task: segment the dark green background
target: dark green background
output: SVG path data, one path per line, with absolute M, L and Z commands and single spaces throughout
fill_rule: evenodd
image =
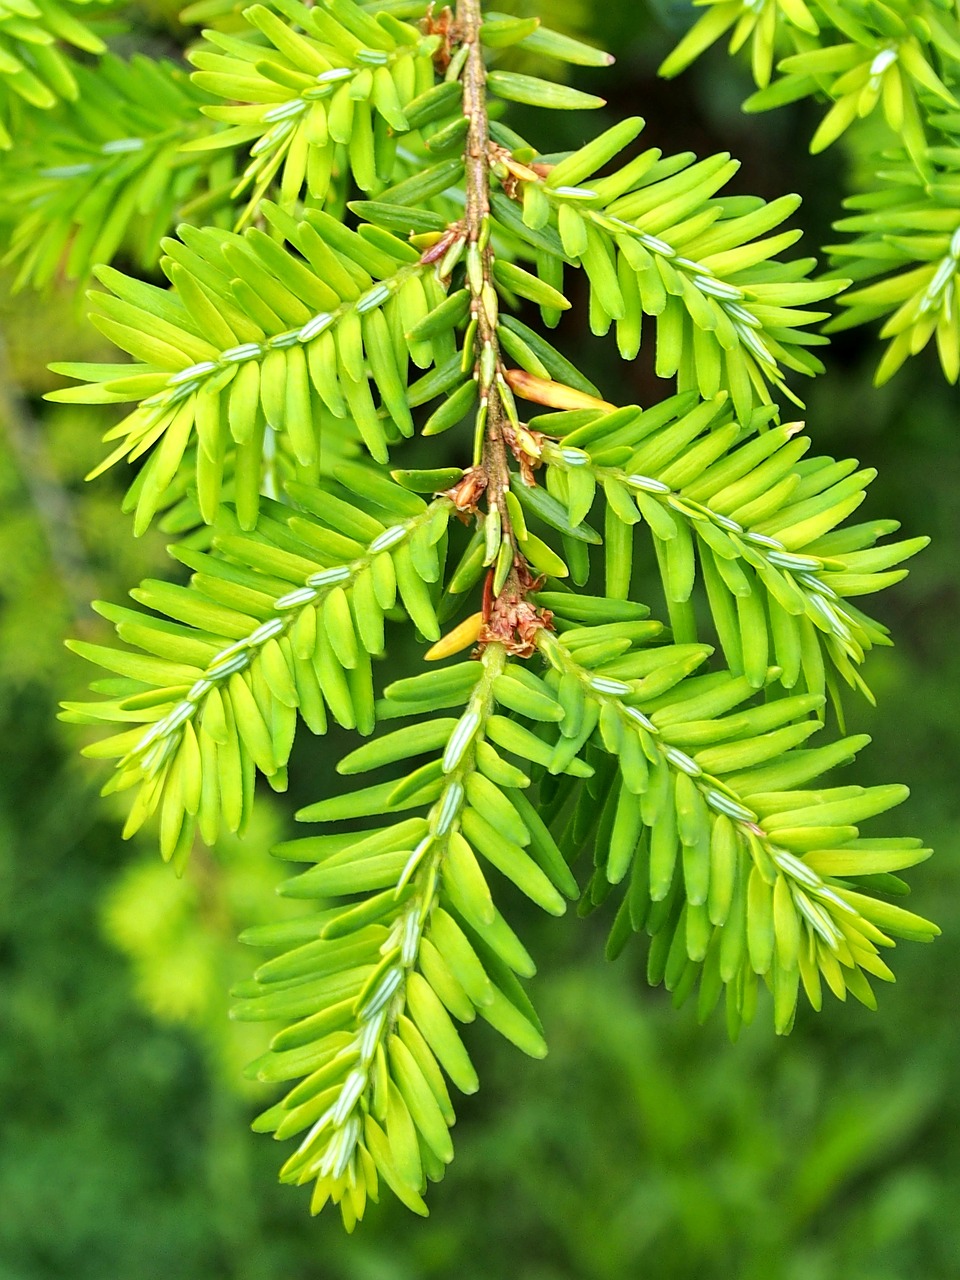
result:
M 292 802 L 265 799 L 249 840 L 196 863 L 181 883 L 159 865 L 149 842 L 121 844 L 117 808 L 96 798 L 103 771 L 75 757 L 82 735 L 53 721 L 56 699 L 79 691 L 88 673 L 60 649 L 65 634 L 102 635 L 84 602 L 93 594 L 118 599 L 142 574 L 162 568 L 162 534 L 134 543 L 117 507 L 121 476 L 82 486 L 81 475 L 100 455 L 98 415 L 40 405 L 46 360 L 70 357 L 88 344 L 69 294 L 7 301 L 0 472 L 0 1280 L 500 1280 L 713 1280 L 948 1280 L 960 1271 L 960 1152 L 957 1148 L 960 1047 L 956 1016 L 958 896 L 956 762 L 960 753 L 958 622 L 960 413 L 930 353 L 914 361 L 881 393 L 870 385 L 879 350 L 874 333 L 846 337 L 827 352 L 828 373 L 808 394 L 808 423 L 822 453 L 856 456 L 881 470 L 865 513 L 900 518 L 906 534 L 931 533 L 935 544 L 877 608 L 898 642 L 871 662 L 880 708 L 852 707 L 851 723 L 876 739 L 859 763 L 857 781 L 908 781 L 914 796 L 892 819 L 894 830 L 923 834 L 940 856 L 912 874 L 915 906 L 945 928 L 934 947 L 902 946 L 895 958 L 898 986 L 882 990 L 879 1015 L 831 1002 L 819 1018 L 804 1010 L 790 1039 L 776 1041 L 766 1009 L 736 1046 L 644 986 L 639 948 L 611 968 L 601 958 L 605 921 L 521 919 L 542 971 L 533 988 L 552 1049 L 546 1063 L 531 1063 L 483 1027 L 468 1031 L 483 1089 L 458 1107 L 457 1158 L 423 1222 L 387 1201 L 348 1240 L 333 1213 L 311 1222 L 305 1194 L 276 1185 L 281 1150 L 246 1127 L 267 1096 L 239 1076 L 259 1033 L 228 1023 L 225 988 L 253 962 L 232 940 L 242 926 L 274 915 L 276 872 L 265 852 L 293 809 L 330 786 L 337 742 L 301 741 L 291 773 Z M 622 113 L 645 115 L 647 142 L 671 151 L 728 149 L 745 161 L 733 189 L 768 196 L 799 190 L 809 253 L 827 238 L 844 187 L 863 164 L 851 146 L 811 161 L 804 148 L 818 114 L 815 106 L 756 120 L 738 112 L 748 87 L 741 70 L 718 51 L 673 85 L 655 81 L 654 68 L 689 15 L 683 6 L 544 0 L 547 20 L 587 33 L 619 55 L 614 70 L 575 77 L 611 100 L 603 120 L 532 113 L 513 121 L 552 149 L 574 144 Z M 643 356 L 634 368 L 616 367 L 610 346 L 590 338 L 575 306 L 559 337 L 615 398 L 648 401 L 659 394 Z M 152 49 L 166 42 L 157 13 L 142 38 Z

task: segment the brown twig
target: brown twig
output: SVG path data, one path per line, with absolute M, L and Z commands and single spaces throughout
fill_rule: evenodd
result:
M 491 146 L 486 99 L 486 70 L 480 36 L 482 17 L 480 0 L 457 0 L 457 34 L 467 54 L 462 76 L 463 110 L 469 124 L 465 148 L 466 194 L 467 281 L 472 295 L 472 313 L 476 323 L 476 374 L 479 385 L 483 439 L 480 463 L 486 479 L 487 521 L 493 520 L 500 534 L 499 545 L 508 544 L 513 562 L 495 597 L 480 642 L 517 643 L 525 654 L 529 647 L 529 631 L 545 624 L 535 607 L 525 600 L 536 582 L 517 546 L 506 501 L 510 485 L 510 441 L 512 433 L 500 386 L 503 370 L 498 334 L 498 297 L 493 276 L 494 254 L 490 241 L 490 174 Z

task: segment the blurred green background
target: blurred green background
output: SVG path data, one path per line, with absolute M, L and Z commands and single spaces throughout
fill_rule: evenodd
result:
M 226 988 L 255 962 L 233 941 L 239 929 L 277 914 L 268 845 L 287 830 L 289 812 L 329 788 L 339 742 L 300 740 L 287 803 L 264 795 L 251 836 L 196 859 L 183 882 L 160 865 L 149 840 L 122 845 L 118 806 L 98 799 L 102 769 L 77 757 L 81 734 L 54 721 L 56 700 L 81 692 L 89 673 L 61 647 L 65 635 L 106 636 L 87 603 L 92 596 L 118 599 L 146 573 L 165 572 L 162 533 L 135 542 L 118 507 L 122 475 L 83 485 L 82 475 L 100 456 L 101 415 L 42 404 L 47 359 L 81 357 L 97 347 L 70 292 L 3 302 L 0 409 L 0 1280 L 482 1280 L 713 1280 L 947 1280 L 960 1272 L 960 1031 L 956 1015 L 960 888 L 956 762 L 960 754 L 960 502 L 960 414 L 932 356 L 917 358 L 881 393 L 870 384 L 879 349 L 873 334 L 847 335 L 827 352 L 828 375 L 808 392 L 808 421 L 822 453 L 857 456 L 881 470 L 865 510 L 935 539 L 908 579 L 878 605 L 898 644 L 872 658 L 879 709 L 852 708 L 853 726 L 874 736 L 857 781 L 906 780 L 914 796 L 893 822 L 935 844 L 940 858 L 913 873 L 915 908 L 941 923 L 945 936 L 930 949 L 905 944 L 897 954 L 898 986 L 882 991 L 879 1015 L 832 1002 L 820 1017 L 802 1011 L 792 1038 L 776 1042 L 766 1016 L 731 1047 L 717 1018 L 704 1028 L 645 985 L 639 948 L 611 967 L 601 959 L 605 920 L 548 922 L 514 909 L 543 971 L 533 987 L 552 1049 L 546 1063 L 531 1063 L 483 1027 L 468 1036 L 483 1081 L 480 1095 L 460 1102 L 456 1160 L 423 1222 L 387 1201 L 347 1240 L 335 1215 L 309 1220 L 306 1195 L 275 1183 L 281 1152 L 247 1125 L 270 1096 L 241 1078 L 241 1065 L 258 1051 L 261 1030 L 228 1022 Z M 718 51 L 672 86 L 656 81 L 654 67 L 691 16 L 685 3 L 517 2 L 508 6 L 589 35 L 619 56 L 611 73 L 578 75 L 577 83 L 608 96 L 610 117 L 635 112 L 648 118 L 645 141 L 669 151 L 728 149 L 745 161 L 733 189 L 745 193 L 802 192 L 807 253 L 826 240 L 842 192 L 867 166 L 855 149 L 807 158 L 816 107 L 751 119 L 738 111 L 749 86 L 740 68 Z M 576 305 L 560 341 L 600 374 L 611 399 L 648 401 L 659 393 L 644 359 L 625 369 L 587 331 Z M 575 145 L 608 121 L 542 115 L 513 121 L 554 146 Z M 142 45 L 163 48 L 170 28 L 161 4 L 144 17 Z

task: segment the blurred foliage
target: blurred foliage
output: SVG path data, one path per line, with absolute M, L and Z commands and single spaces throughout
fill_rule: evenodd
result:
M 243 1072 L 250 1060 L 266 1051 L 269 1035 L 260 1024 L 227 1023 L 230 987 L 249 976 L 249 955 L 236 946 L 236 937 L 244 927 L 276 920 L 282 912 L 270 895 L 285 874 L 281 866 L 263 857 L 263 851 L 279 841 L 282 834 L 273 811 L 268 805 L 260 806 L 244 839 L 224 837 L 213 855 L 201 848 L 182 881 L 153 856 L 134 862 L 119 874 L 103 900 L 102 921 L 104 936 L 131 959 L 136 998 L 161 1022 L 187 1025 L 208 1054 L 210 1068 L 218 1073 L 218 1087 L 238 1091 L 263 1105 L 271 1101 L 261 1085 L 244 1081 Z
M 348 1241 L 335 1218 L 310 1223 L 298 1194 L 274 1184 L 275 1152 L 242 1126 L 267 1099 L 239 1073 L 259 1031 L 227 1021 L 227 986 L 255 963 L 233 938 L 274 909 L 269 890 L 282 875 L 261 852 L 279 833 L 266 802 L 247 844 L 226 843 L 179 882 L 143 847 L 121 846 L 117 813 L 96 799 L 99 770 L 76 759 L 77 733 L 55 724 L 55 701 L 78 690 L 86 675 L 60 644 L 67 633 L 102 639 L 106 630 L 82 602 L 92 596 L 115 598 L 160 563 L 161 533 L 134 542 L 118 509 L 117 477 L 84 487 L 81 478 L 99 456 L 102 413 L 38 406 L 53 332 L 60 358 L 91 358 L 95 346 L 66 295 L 20 296 L 3 316 L 7 347 L 0 404 L 0 963 L 0 1280 L 448 1280 L 631 1280 L 645 1273 L 663 1280 L 950 1280 L 960 1258 L 960 1038 L 953 995 L 960 956 L 960 800 L 953 775 L 960 750 L 960 654 L 954 634 L 960 603 L 960 456 L 955 399 L 927 354 L 879 393 L 869 386 L 875 352 L 867 334 L 836 341 L 808 404 L 811 430 L 822 452 L 860 455 L 881 470 L 865 510 L 899 513 L 906 534 L 931 533 L 935 542 L 881 609 L 900 644 L 873 659 L 879 711 L 858 708 L 852 730 L 872 732 L 876 743 L 861 759 L 867 782 L 903 774 L 914 792 L 903 821 L 926 834 L 940 855 L 917 876 L 916 907 L 945 927 L 936 949 L 908 948 L 878 1016 L 859 1008 L 801 1017 L 791 1039 L 776 1042 L 764 1018 L 733 1047 L 715 1023 L 704 1029 L 644 985 L 641 955 L 610 967 L 601 960 L 603 926 L 523 918 L 523 929 L 550 972 L 534 985 L 552 1048 L 546 1064 L 529 1063 L 481 1027 L 468 1036 L 486 1087 L 459 1105 L 458 1160 L 422 1224 L 386 1204 Z M 651 9 L 545 0 L 551 21 L 589 32 L 620 56 L 614 72 L 581 80 L 650 121 L 651 141 L 669 150 L 727 148 L 745 159 L 740 191 L 801 191 L 812 242 L 825 238 L 841 181 L 865 175 L 858 153 L 811 162 L 797 140 L 808 136 L 806 108 L 754 120 L 737 114 L 747 87 L 725 55 L 708 56 L 680 87 L 657 84 L 652 71 L 683 23 L 673 3 Z M 302 741 L 291 771 L 291 808 L 319 794 L 342 743 Z M 644 355 L 635 367 L 608 371 L 632 399 L 658 394 Z M 568 327 L 560 336 L 572 349 L 595 340 Z

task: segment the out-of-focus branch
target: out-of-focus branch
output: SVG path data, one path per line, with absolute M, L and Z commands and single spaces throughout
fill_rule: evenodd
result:
M 51 562 L 75 617 L 82 620 L 90 617 L 90 601 L 95 595 L 95 576 L 82 540 L 73 500 L 57 474 L 51 459 L 41 430 L 12 374 L 6 342 L 0 331 L 0 424 L 45 538 Z

